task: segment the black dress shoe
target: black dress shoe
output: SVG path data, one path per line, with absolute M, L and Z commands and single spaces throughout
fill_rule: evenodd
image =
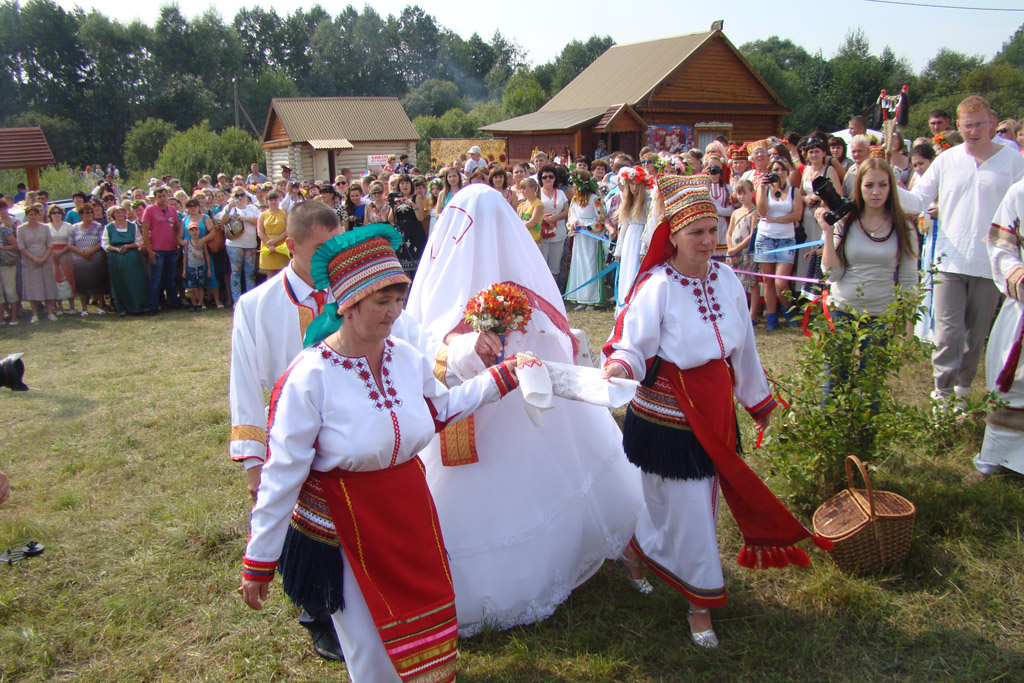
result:
M 335 662 L 340 662 L 344 661 L 343 654 L 335 630 L 332 628 L 320 630 L 310 630 L 312 641 L 313 650 L 324 660 Z

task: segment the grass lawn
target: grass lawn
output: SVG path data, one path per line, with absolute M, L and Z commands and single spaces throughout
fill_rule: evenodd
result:
M 251 613 L 237 596 L 250 505 L 240 468 L 227 459 L 229 413 L 227 404 L 230 313 L 213 311 L 198 315 L 171 313 L 152 318 L 88 317 L 1 329 L 0 354 L 24 350 L 29 393 L 0 392 L 0 469 L 12 478 L 13 496 L 0 510 L 0 548 L 15 547 L 32 538 L 45 545 L 44 555 L 0 569 L 0 681 L 344 681 L 343 667 L 316 658 L 276 580 L 266 610 Z M 646 598 L 631 591 L 617 568 L 607 565 L 544 623 L 462 641 L 459 679 L 463 681 L 680 681 L 696 677 L 718 680 L 1024 680 L 1024 497 L 1021 477 L 995 475 L 969 487 L 961 483 L 981 442 L 981 425 L 970 425 L 950 437 L 944 451 L 911 453 L 899 470 L 875 473 L 876 486 L 905 494 L 920 510 L 910 559 L 897 571 L 862 579 L 845 576 L 819 551 L 811 551 L 812 565 L 806 570 L 750 571 L 735 565 L 740 537 L 728 512 L 722 514 L 720 544 L 730 598 L 727 606 L 714 613 L 722 648 L 704 653 L 689 644 L 685 600 L 662 583 Z M 797 330 L 758 335 L 765 364 L 780 375 L 804 338 Z M 609 312 L 582 312 L 569 316 L 599 347 L 612 324 Z M 913 401 L 928 393 L 930 367 L 910 367 L 897 390 Z M 751 445 L 751 422 L 743 418 L 744 440 Z

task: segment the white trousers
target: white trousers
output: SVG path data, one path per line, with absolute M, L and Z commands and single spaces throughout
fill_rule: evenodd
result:
M 401 683 L 401 679 L 388 655 L 363 597 L 356 578 L 350 567 L 347 556 L 344 562 L 343 584 L 344 608 L 331 615 L 345 659 L 348 674 L 352 683 Z

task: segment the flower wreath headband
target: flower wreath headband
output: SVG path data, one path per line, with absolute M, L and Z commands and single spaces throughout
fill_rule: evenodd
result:
M 586 192 L 590 194 L 599 194 L 599 185 L 597 180 L 591 176 L 588 180 L 584 180 L 580 174 L 574 172 L 569 175 L 569 180 L 578 192 Z
M 620 177 L 627 182 L 634 183 L 640 183 L 645 185 L 649 188 L 653 188 L 654 184 L 654 178 L 646 173 L 642 167 L 623 167 L 619 173 Z

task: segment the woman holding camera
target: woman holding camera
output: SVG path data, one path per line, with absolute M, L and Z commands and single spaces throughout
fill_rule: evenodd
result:
M 776 159 L 758 179 L 756 204 L 760 219 L 757 225 L 754 260 L 760 267 L 761 273 L 768 276 L 765 288 L 766 332 L 779 328 L 778 314 L 780 310 L 789 324 L 793 325 L 789 311 L 790 303 L 788 297 L 789 282 L 787 278 L 792 274 L 795 241 L 795 223 L 800 220 L 803 210 L 803 193 L 800 188 L 789 185 L 788 179 L 791 168 L 783 159 Z
M 398 179 L 398 196 L 389 196 L 389 201 L 392 205 L 393 224 L 402 235 L 403 241 L 397 252 L 404 271 L 410 279 L 414 278 L 427 237 L 422 221 L 425 215 L 424 206 L 424 197 L 415 193 L 412 178 L 407 174 L 401 174 Z
M 911 232 L 909 222 L 899 202 L 895 179 L 891 166 L 881 158 L 869 158 L 858 166 L 853 200 L 856 208 L 836 228 L 825 220 L 826 207 L 819 207 L 814 214 L 824 236 L 822 263 L 831 287 L 830 299 L 832 307 L 845 309 L 856 315 L 879 316 L 894 300 L 894 286 L 907 290 L 917 285 L 917 240 Z
M 806 241 L 811 242 L 821 239 L 821 232 L 813 211 L 821 204 L 821 199 L 814 193 L 812 184 L 816 178 L 823 177 L 829 180 L 841 197 L 843 193 L 841 180 L 838 174 L 828 161 L 829 153 L 827 145 L 822 138 L 812 136 L 802 141 L 807 164 L 802 173 L 801 182 L 804 206 L 802 224 Z M 821 262 L 820 249 L 800 249 L 796 264 L 806 264 L 806 277 L 818 279 L 821 275 Z M 812 282 L 804 286 L 805 293 L 817 296 L 820 287 Z
M 374 181 L 370 186 L 370 192 L 371 202 L 365 206 L 364 214 L 365 218 L 364 224 L 391 223 L 391 207 L 387 200 L 385 187 L 383 183 L 379 181 Z

